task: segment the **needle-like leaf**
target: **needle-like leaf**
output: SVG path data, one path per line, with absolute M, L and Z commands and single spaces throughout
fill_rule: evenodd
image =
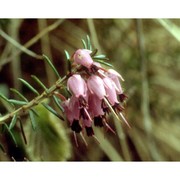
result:
M 35 130 L 37 125 L 36 122 L 33 111 L 31 110 L 29 110 L 29 115 L 31 122 L 33 130 Z
M 59 99 L 54 95 L 53 94 L 53 99 L 56 104 L 61 111 L 63 111 L 64 110 L 60 103 L 59 104 Z
M 17 119 L 17 114 L 15 114 L 12 119 L 10 124 L 9 127 L 10 130 L 13 129 L 14 125 L 15 126 Z
M 87 49 L 92 50 L 91 41 L 90 42 L 90 38 L 87 34 L 86 39 L 87 37 Z
M 71 74 L 71 65 L 70 56 L 68 52 L 68 51 L 65 50 L 64 53 L 65 51 L 66 58 L 68 62 L 68 69 Z
M 25 105 L 29 102 L 17 100 L 13 99 L 8 99 L 8 102 L 13 104 L 16 105 Z
M 23 126 L 21 119 L 19 119 L 19 120 L 21 131 L 25 144 L 27 144 L 27 140 L 25 134 Z
M 48 89 L 37 76 L 33 75 L 30 76 L 44 89 L 47 93 Z
M 81 39 L 81 40 L 83 44 L 84 49 L 87 49 L 87 47 L 86 43 L 84 39 Z
M 31 86 L 28 82 L 21 78 L 18 78 L 21 82 L 33 92 L 38 96 L 39 95 L 38 91 Z
M 50 66 L 58 78 L 61 78 L 57 70 L 49 58 L 45 55 L 43 55 L 44 59 Z
M 60 119 L 64 121 L 64 118 L 56 111 L 50 106 L 48 104 L 42 103 L 43 106 L 49 111 Z
M 5 123 L 3 123 L 4 127 L 6 128 L 10 135 L 16 146 L 17 146 L 17 142 L 12 132 L 9 128 L 7 124 Z
M 17 90 L 13 88 L 10 88 L 11 91 L 15 93 L 22 99 L 27 102 L 28 102 L 27 98 L 23 95 Z

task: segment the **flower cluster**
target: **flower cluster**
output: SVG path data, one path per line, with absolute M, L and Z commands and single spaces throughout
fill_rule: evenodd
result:
M 74 63 L 82 66 L 84 69 L 71 75 L 67 81 L 67 87 L 70 92 L 73 95 L 62 103 L 66 117 L 70 124 L 71 128 L 75 133 L 79 133 L 85 129 L 87 136 L 94 136 L 93 126 L 106 127 L 113 132 L 114 132 L 112 128 L 108 125 L 107 120 L 107 115 L 111 112 L 119 119 L 120 116 L 124 122 L 129 126 L 127 122 L 122 113 L 123 109 L 122 103 L 127 96 L 123 92 L 121 85 L 120 80 L 124 81 L 119 73 L 112 69 L 105 69 L 98 63 L 93 61 L 91 55 L 92 51 L 85 49 L 79 49 L 74 53 L 73 58 Z

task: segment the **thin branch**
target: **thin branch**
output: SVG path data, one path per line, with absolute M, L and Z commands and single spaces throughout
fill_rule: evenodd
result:
M 63 85 L 64 81 L 66 81 L 70 74 L 68 74 L 62 78 L 57 80 L 55 84 L 41 94 L 30 101 L 26 104 L 17 109 L 12 112 L 9 113 L 5 115 L 0 117 L 0 124 L 1 124 L 12 118 L 15 114 L 19 114 L 17 115 L 20 116 L 24 114 L 24 112 L 28 111 L 29 110 L 33 107 L 37 105 L 43 101 L 44 99 L 49 97 L 53 95 L 55 91 L 60 89 Z M 77 67 L 77 68 L 73 70 L 73 73 L 77 71 L 79 67 Z
M 51 96 L 54 91 L 58 89 L 59 89 L 58 83 L 59 84 L 60 84 L 66 79 L 66 75 L 64 78 L 59 81 L 59 79 L 56 83 L 56 84 L 51 87 L 48 91 L 48 93 L 45 92 L 45 91 L 40 95 L 36 97 L 36 98 L 32 100 L 28 103 L 27 104 L 22 106 L 14 111 L 4 116 L 0 117 L 0 123 L 4 122 L 8 119 L 13 117 L 16 114 L 22 115 L 20 114 L 27 110 L 35 106 L 41 102 L 43 100 L 49 96 Z

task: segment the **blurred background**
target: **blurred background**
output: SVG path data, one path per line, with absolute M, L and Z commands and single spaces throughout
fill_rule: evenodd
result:
M 125 106 L 125 110 L 124 114 L 132 128 L 130 129 L 110 116 L 109 123 L 116 131 L 116 135 L 108 131 L 101 129 L 95 128 L 95 133 L 101 144 L 99 144 L 92 138 L 85 137 L 88 143 L 88 148 L 84 145 L 80 137 L 78 137 L 79 147 L 76 147 L 72 133 L 67 122 L 63 122 L 47 111 L 46 109 L 39 105 L 36 108 L 40 115 L 37 119 L 38 124 L 38 128 L 34 131 L 28 118 L 18 119 L 15 126 L 12 131 L 18 144 L 16 146 L 9 134 L 1 128 L 0 135 L 0 160 L 3 161 L 180 161 L 180 82 L 180 48 L 179 44 L 180 38 L 180 20 L 176 19 L 167 20 L 165 19 L 60 19 L 0 19 L 0 92 L 9 98 L 19 98 L 9 88 L 16 88 L 30 100 L 35 97 L 30 90 L 23 86 L 18 79 L 20 77 L 26 80 L 42 93 L 43 91 L 39 86 L 30 76 L 35 75 L 48 87 L 54 84 L 57 79 L 47 64 L 41 58 L 42 53 L 50 58 L 58 70 L 60 75 L 63 76 L 67 73 L 67 62 L 65 58 L 64 50 L 66 50 L 72 55 L 75 50 L 83 47 L 81 40 L 86 38 L 86 35 L 89 35 L 94 48 L 98 48 L 98 53 L 106 54 L 109 59 L 109 61 L 125 80 L 122 85 L 124 90 L 128 97 Z M 0 115 L 3 115 L 12 110 L 1 98 L 0 105 Z M 21 125 L 23 125 L 25 138 L 23 136 Z

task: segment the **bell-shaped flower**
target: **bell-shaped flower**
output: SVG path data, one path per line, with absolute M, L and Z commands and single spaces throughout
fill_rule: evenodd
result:
M 91 58 L 90 54 L 92 51 L 85 49 L 79 49 L 74 53 L 73 58 L 75 62 L 75 63 L 79 64 L 88 68 L 90 68 L 93 63 L 93 59 Z
M 94 134 L 94 132 L 92 126 L 92 121 L 91 121 L 88 119 L 83 119 L 83 123 L 86 130 L 87 137 L 88 136 L 93 136 Z
M 105 90 L 103 81 L 99 76 L 95 75 L 91 75 L 88 79 L 87 81 L 87 85 L 89 90 L 91 94 L 95 94 L 101 101 L 106 95 L 106 91 Z
M 90 94 L 88 99 L 88 103 L 89 107 L 88 109 L 93 119 L 95 117 L 104 115 L 104 112 L 102 108 L 102 100 L 101 100 L 94 94 Z
M 62 106 L 64 108 L 64 112 L 68 121 L 69 121 L 71 128 L 71 129 L 77 133 L 79 133 L 82 129 L 79 123 L 80 110 L 79 109 L 79 102 L 78 102 L 76 97 L 72 96 L 72 97 L 65 101 L 63 101 Z
M 78 97 L 83 96 L 81 97 L 85 97 L 87 92 L 87 87 L 85 82 L 83 78 L 78 74 L 75 74 L 73 75 L 68 79 L 67 84 L 68 89 L 72 92 L 74 96 L 78 98 Z
M 107 98 L 113 107 L 116 103 L 119 103 L 117 97 L 116 89 L 115 88 L 115 84 L 110 78 L 106 77 L 104 78 L 103 79 L 103 80 L 106 92 Z
M 116 90 L 118 95 L 119 95 L 119 98 L 122 103 L 127 97 L 123 92 L 120 81 L 119 82 L 119 77 L 123 82 L 124 80 L 120 74 L 116 71 L 113 69 L 109 69 L 106 73 L 106 75 L 114 81 Z
M 109 69 L 106 73 L 106 74 L 109 78 L 113 80 L 116 86 L 116 90 L 118 94 L 122 94 L 123 92 L 119 79 L 119 78 L 124 81 L 124 80 L 120 74 L 116 71 L 113 69 Z

